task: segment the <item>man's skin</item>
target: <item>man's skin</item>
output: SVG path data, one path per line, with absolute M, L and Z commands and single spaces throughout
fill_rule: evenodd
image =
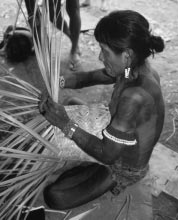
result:
M 164 104 L 158 74 L 152 69 L 147 61 L 141 66 L 135 68 L 132 76 L 129 80 L 125 78 L 123 74 L 125 66 L 124 67 L 125 60 L 131 59 L 126 50 L 122 54 L 116 55 L 105 45 L 101 45 L 101 52 L 100 57 L 106 68 L 85 73 L 77 73 L 70 76 L 66 80 L 65 88 L 81 88 L 98 84 L 110 84 L 115 83 L 114 89 L 109 107 L 111 118 L 108 128 L 116 134 L 126 137 L 134 136 L 137 141 L 137 145 L 129 146 L 111 140 L 104 136 L 102 140 L 78 127 L 74 133 L 72 139 L 80 148 L 106 166 L 96 165 L 96 170 L 92 167 L 94 171 L 90 173 L 90 168 L 76 171 L 77 175 L 73 175 L 75 181 L 80 176 L 79 181 L 72 185 L 71 173 L 59 178 L 56 182 L 46 188 L 44 193 L 46 202 L 51 208 L 60 209 L 64 209 L 77 206 L 92 200 L 112 188 L 116 184 L 112 178 L 112 173 L 107 166 L 111 168 L 115 166 L 119 160 L 122 160 L 122 164 L 135 169 L 141 169 L 147 166 L 153 149 L 159 138 L 162 130 L 164 118 Z M 47 98 L 40 103 L 40 111 L 44 113 L 44 117 L 52 124 L 59 127 L 62 131 L 69 119 L 65 111 L 63 106 L 53 102 L 50 98 Z M 70 186 L 64 189 L 64 182 L 68 181 Z M 83 177 L 84 173 L 89 173 L 88 177 Z M 102 178 L 95 178 L 98 176 L 102 176 Z
M 164 105 L 161 93 L 160 87 L 159 78 L 156 72 L 150 73 L 144 73 L 138 77 L 138 79 L 134 81 L 136 82 L 125 84 L 125 79 L 121 79 L 117 82 L 116 82 L 111 101 L 109 105 L 111 116 L 111 126 L 123 132 L 136 132 L 142 145 L 140 150 L 140 154 L 144 153 L 148 155 L 143 163 L 143 158 L 136 162 L 135 167 L 140 166 L 144 167 L 147 163 L 154 146 L 158 139 L 163 126 L 164 112 Z M 84 150 L 89 154 L 94 156 L 96 159 L 96 154 L 93 150 L 93 147 L 90 148 L 88 142 L 96 143 L 92 145 L 99 149 L 103 148 L 103 153 L 97 155 L 99 161 L 102 161 L 103 163 L 110 164 L 120 155 L 120 151 L 122 151 L 122 146 L 116 144 L 112 147 L 115 153 L 111 150 L 111 146 L 107 147 L 107 143 L 103 144 L 92 136 L 92 138 L 89 134 L 87 138 L 85 132 L 78 128 L 79 132 L 74 133 L 73 140 Z M 114 83 L 115 79 L 107 75 L 105 69 L 100 69 L 102 70 L 93 71 L 83 74 L 84 73 L 73 74 L 70 79 L 66 81 L 66 87 L 75 88 L 81 88 L 98 84 L 109 84 Z M 108 161 L 108 156 L 111 151 L 112 153 Z M 78 137 L 77 133 L 80 133 L 81 137 Z M 159 98 L 161 101 L 157 102 Z M 107 155 L 107 160 L 105 155 L 105 154 Z M 70 86 L 67 84 L 70 83 Z M 100 145 L 105 146 L 101 147 Z

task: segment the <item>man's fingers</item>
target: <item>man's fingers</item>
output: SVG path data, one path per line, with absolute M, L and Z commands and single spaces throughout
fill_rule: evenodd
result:
M 61 111 L 61 105 L 53 101 L 51 97 L 48 97 L 48 99 L 46 103 L 46 104 L 48 108 L 48 110 L 52 111 L 56 113 Z

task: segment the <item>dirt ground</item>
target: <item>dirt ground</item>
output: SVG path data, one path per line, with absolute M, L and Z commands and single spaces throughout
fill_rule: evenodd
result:
M 124 0 L 126 1 L 111 0 L 111 6 L 108 10 L 121 9 L 130 9 L 138 11 L 148 18 L 154 33 L 162 36 L 165 41 L 166 46 L 164 52 L 158 55 L 156 55 L 154 59 L 149 60 L 158 72 L 161 78 L 161 83 L 165 101 L 166 113 L 164 127 L 162 134 L 159 141 L 166 146 L 174 151 L 178 152 L 178 81 L 178 63 L 177 59 L 178 55 L 178 0 Z M 81 34 L 80 39 L 80 48 L 82 52 L 81 63 L 79 70 L 84 71 L 102 67 L 102 65 L 98 60 L 99 47 L 92 34 L 94 33 L 90 31 L 85 34 Z M 67 90 L 62 94 L 62 98 L 75 95 L 89 103 L 96 103 L 100 102 L 105 103 L 109 101 L 112 90 L 112 86 L 95 86 L 93 87 L 75 91 Z M 31 82 L 42 89 L 43 85 L 39 84 L 40 78 L 36 62 L 35 57 L 31 57 L 23 63 L 17 64 L 8 63 L 3 57 L 0 57 L 0 62 L 4 64 L 7 68 L 11 69 L 21 77 Z M 161 220 L 178 219 L 178 201 L 162 193 L 159 197 L 154 198 L 154 206 L 155 220 Z M 81 9 L 82 24 L 82 29 L 93 29 L 100 17 L 104 16 L 108 11 L 104 12 L 100 10 L 100 0 L 91 1 L 93 6 Z M 0 0 L 0 33 L 2 33 L 8 25 L 13 25 L 16 12 L 16 1 L 12 0 Z M 70 41 L 66 38 L 64 43 L 62 68 L 64 74 L 74 74 L 68 68 L 68 54 L 70 50 Z M 18 26 L 25 26 L 25 22 L 22 15 L 20 15 L 18 21 Z

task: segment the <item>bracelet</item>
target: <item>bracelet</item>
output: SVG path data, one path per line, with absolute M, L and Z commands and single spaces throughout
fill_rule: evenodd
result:
M 65 81 L 64 76 L 60 76 L 59 79 L 59 87 L 63 89 L 65 86 Z
M 69 120 L 69 121 L 63 129 L 64 130 L 62 130 L 66 137 L 70 138 L 71 140 L 73 136 L 73 135 L 76 130 L 78 126 L 78 124 L 76 124 L 73 120 Z

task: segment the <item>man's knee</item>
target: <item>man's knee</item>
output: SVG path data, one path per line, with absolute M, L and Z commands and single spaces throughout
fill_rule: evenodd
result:
M 49 185 L 45 188 L 43 192 L 44 200 L 45 202 L 48 206 L 49 207 L 53 209 L 63 210 L 65 209 L 65 205 L 63 199 L 63 192 L 59 190 L 56 193 L 55 185 L 54 187 L 52 183 L 51 185 Z

